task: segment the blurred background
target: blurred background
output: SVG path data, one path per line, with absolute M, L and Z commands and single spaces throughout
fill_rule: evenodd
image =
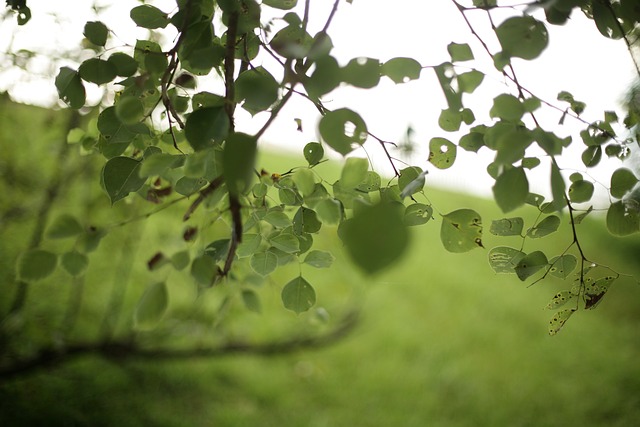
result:
M 302 333 L 321 333 L 332 328 L 345 312 L 358 311 L 357 324 L 341 339 L 325 347 L 289 351 L 271 355 L 232 354 L 176 361 L 132 360 L 122 362 L 89 355 L 68 363 L 0 381 L 0 425 L 5 426 L 444 426 L 632 426 L 640 420 L 639 309 L 640 286 L 633 280 L 618 280 L 596 310 L 576 313 L 556 337 L 547 336 L 547 325 L 552 313 L 544 308 L 553 295 L 568 284 L 552 278 L 530 287 L 511 275 L 495 275 L 489 266 L 485 249 L 461 255 L 446 253 L 440 243 L 438 221 L 432 221 L 414 231 L 409 254 L 398 266 L 371 280 L 351 267 L 334 232 L 320 234 L 317 241 L 337 257 L 331 270 L 305 271 L 318 292 L 318 310 L 298 316 L 281 308 L 279 285 L 297 273 L 298 265 L 279 268 L 272 279 L 254 288 L 262 303 L 261 313 L 249 311 L 232 291 L 219 286 L 202 295 L 195 291 L 188 272 L 147 271 L 147 261 L 159 250 L 183 250 L 176 242 L 185 229 L 175 218 L 184 214 L 185 205 L 174 206 L 139 222 L 131 222 L 131 205 L 110 205 L 97 180 L 103 160 L 83 155 L 77 144 L 68 144 L 69 129 L 89 124 L 93 115 L 78 116 L 68 110 L 51 107 L 55 89 L 36 86 L 43 99 L 40 107 L 15 103 L 31 101 L 16 94 L 0 96 L 0 311 L 8 313 L 15 291 L 15 262 L 44 221 L 38 210 L 56 188 L 44 226 L 64 212 L 83 219 L 83 226 L 109 229 L 109 234 L 101 240 L 82 283 L 61 272 L 33 285 L 23 317 L 2 320 L 1 354 L 25 354 L 66 334 L 77 340 L 124 334 L 131 323 L 131 314 L 147 283 L 164 280 L 168 285 L 172 303 L 160 331 L 175 347 L 228 339 L 267 342 Z M 636 236 L 622 239 L 608 235 L 601 217 L 594 215 L 580 225 L 581 244 L 589 257 L 626 274 L 639 275 L 640 242 Z M 464 205 L 481 213 L 485 226 L 484 246 L 519 245 L 519 239 L 499 238 L 486 232 L 491 220 L 503 217 L 492 201 L 477 196 L 476 190 L 437 186 L 429 180 L 425 192 L 440 214 Z M 295 135 L 283 145 L 296 149 L 266 151 L 259 160 L 259 168 L 282 172 L 305 162 L 296 154 L 311 137 L 284 130 L 274 135 Z M 410 105 L 413 116 L 386 117 L 373 123 L 391 122 L 388 134 L 399 138 L 410 124 L 423 136 L 435 131 L 420 120 L 438 113 L 442 102 L 434 88 L 433 97 L 423 100 L 433 111 Z M 572 240 L 567 224 L 543 242 L 549 253 L 561 254 Z M 44 241 L 43 246 L 54 251 L 69 250 L 69 241 Z M 79 26 L 74 35 L 79 36 L 85 20 L 56 15 L 59 20 Z M 121 297 L 120 316 L 110 319 L 109 306 Z M 536 214 L 525 209 L 513 213 L 532 223 Z M 74 297 L 83 300 L 78 313 L 66 310 Z M 339 165 L 322 164 L 325 175 L 339 174 Z M 9 79 L 5 90 L 20 86 L 23 75 Z M 345 26 L 366 21 L 350 18 L 345 7 Z M 11 18 L 2 21 L 2 31 L 13 31 Z M 3 79 L 12 66 L 3 57 Z M 43 65 L 43 78 L 56 73 Z M 187 322 L 173 322 L 188 310 Z M 24 28 L 36 32 L 35 21 Z M 605 69 L 609 77 L 615 65 Z

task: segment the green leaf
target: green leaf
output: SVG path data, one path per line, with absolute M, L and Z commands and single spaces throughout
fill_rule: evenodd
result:
M 171 262 L 174 268 L 179 271 L 185 268 L 189 265 L 190 259 L 190 254 L 188 250 L 185 250 L 174 253 L 171 257 Z
M 407 197 L 418 192 L 422 191 L 425 183 L 425 172 L 420 167 L 410 166 L 400 171 L 400 175 L 398 179 L 398 186 L 401 191 L 401 198 Z
M 580 179 L 572 183 L 568 191 L 569 199 L 570 197 L 571 202 L 578 203 L 587 202 L 592 198 L 594 191 L 594 186 L 591 182 Z
M 367 274 L 377 273 L 386 268 L 402 257 L 408 246 L 410 235 L 402 221 L 404 210 L 401 204 L 382 203 L 373 206 L 363 207 L 353 218 L 343 222 L 341 236 L 348 252 L 355 264 Z
M 58 259 L 55 253 L 40 249 L 32 249 L 23 254 L 18 261 L 17 270 L 17 274 L 20 280 L 27 282 L 33 282 L 41 280 L 52 274 L 57 265 Z
M 493 220 L 490 228 L 490 232 L 495 235 L 500 236 L 521 236 L 524 225 L 524 219 L 520 217 L 513 217 L 511 218 L 505 218 L 497 220 Z
M 78 73 L 70 68 L 66 67 L 61 67 L 55 81 L 55 85 L 60 99 L 72 108 L 77 109 L 83 107 L 86 99 L 86 92 L 84 86 Z
M 107 161 L 102 172 L 102 178 L 105 189 L 110 199 L 112 205 L 117 201 L 126 197 L 130 192 L 134 192 L 141 188 L 147 179 L 139 176 L 139 170 L 142 163 L 129 157 L 115 157 Z
M 360 182 L 356 188 L 357 190 L 368 193 L 380 190 L 381 184 L 381 178 L 379 174 L 373 171 L 367 171 L 364 180 Z
M 144 158 L 142 162 L 139 172 L 140 177 L 158 176 L 163 174 L 168 169 L 180 162 L 180 157 L 165 153 L 158 153 Z
M 163 316 L 167 309 L 169 301 L 169 296 L 167 286 L 165 282 L 159 282 L 148 286 L 137 305 L 134 314 L 134 322 L 137 329 L 144 330 L 148 330 L 154 328 Z
M 467 72 L 457 75 L 457 80 L 459 91 L 463 93 L 473 93 L 482 82 L 484 78 L 484 73 L 476 70 L 471 71 Z
M 595 167 L 600 161 L 602 157 L 602 147 L 598 145 L 599 146 L 590 146 L 586 148 L 581 157 L 583 164 L 587 167 Z
M 514 96 L 509 94 L 502 94 L 494 98 L 492 107 L 490 111 L 490 117 L 494 118 L 498 118 L 509 121 L 519 121 L 525 113 L 524 107 L 520 100 Z
M 618 201 L 613 203 L 612 203 L 607 212 L 606 221 L 607 228 L 612 235 L 619 236 L 626 236 L 640 231 L 640 212 L 636 209 L 632 208 L 622 201 Z
M 287 233 L 283 233 L 276 236 L 269 240 L 270 244 L 274 247 L 288 254 L 296 253 L 300 251 L 300 243 L 296 236 L 292 234 Z
M 298 237 L 304 233 L 317 233 L 320 229 L 322 225 L 317 216 L 315 211 L 304 207 L 300 207 L 294 216 L 293 221 L 293 231 Z
M 248 289 L 244 289 L 241 294 L 243 302 L 246 308 L 250 311 L 257 313 L 261 313 L 262 307 L 259 299 L 257 293 L 252 290 Z
M 118 76 L 127 77 L 133 76 L 136 72 L 138 68 L 138 64 L 136 60 L 130 56 L 124 53 L 120 52 L 116 52 L 111 55 L 107 60 L 109 62 L 115 67 Z
M 293 8 L 297 5 L 297 0 L 263 0 L 262 4 L 275 8 L 285 10 L 289 10 Z
M 566 205 L 565 192 L 566 185 L 558 167 L 555 163 L 552 163 L 551 168 L 551 190 L 553 198 L 552 205 L 554 210 L 559 211 L 563 209 Z
M 554 310 L 564 305 L 576 296 L 569 290 L 565 290 L 557 293 L 550 301 L 545 308 L 550 310 Z
M 530 277 L 544 267 L 548 265 L 548 261 L 546 256 L 543 252 L 539 251 L 535 251 L 531 253 L 524 256 L 518 263 L 515 268 L 515 271 L 520 280 L 523 281 Z
M 422 67 L 420 63 L 414 59 L 410 58 L 397 58 L 393 58 L 381 65 L 380 73 L 388 77 L 397 84 L 401 83 L 405 83 L 419 78 L 422 70 Z
M 497 179 L 492 189 L 496 202 L 503 212 L 507 213 L 523 205 L 529 193 L 529 183 L 524 169 L 520 167 L 506 169 Z
M 257 155 L 257 140 L 252 136 L 242 133 L 233 133 L 226 139 L 223 155 L 223 160 L 224 176 L 227 187 L 230 194 L 235 195 L 242 194 L 250 189 L 251 181 L 254 175 L 255 160 Z
M 135 128 L 123 124 L 119 119 L 116 113 L 115 107 L 108 107 L 102 111 L 98 117 L 98 121 L 97 123 L 98 129 L 102 135 L 109 144 L 129 144 L 136 136 Z
M 335 257 L 329 252 L 317 250 L 313 250 L 307 254 L 304 260 L 304 263 L 316 268 L 329 268 L 332 264 L 335 259 Z
M 319 219 L 324 224 L 331 225 L 335 225 L 339 224 L 342 219 L 342 207 L 341 202 L 335 199 L 328 198 L 321 201 L 316 205 L 315 210 Z
M 193 260 L 191 265 L 190 274 L 200 286 L 209 287 L 213 285 L 218 279 L 220 275 L 220 270 L 215 261 L 215 259 L 207 255 L 201 255 Z
M 285 308 L 299 314 L 308 310 L 316 303 L 316 296 L 315 291 L 309 282 L 308 282 L 301 276 L 300 276 L 287 283 L 284 287 L 281 294 L 281 298 Z
M 478 132 L 470 132 L 469 134 L 465 135 L 460 139 L 459 144 L 460 147 L 467 151 L 474 152 L 478 152 L 479 149 L 484 146 L 484 135 Z
M 92 43 L 98 46 L 105 46 L 108 36 L 109 31 L 106 25 L 99 21 L 90 21 L 85 23 L 83 35 Z
M 548 44 L 548 33 L 543 23 L 530 16 L 528 15 L 509 18 L 499 25 L 495 31 L 503 50 L 503 54 L 509 57 L 518 57 L 528 60 L 532 60 L 539 56 Z
M 619 168 L 612 174 L 611 179 L 611 185 L 610 192 L 612 197 L 620 199 L 635 186 L 639 182 L 638 178 L 634 175 L 632 171 L 626 168 Z
M 366 140 L 368 136 L 367 126 L 363 119 L 355 112 L 346 108 L 341 108 L 327 113 L 321 119 L 319 125 L 319 131 L 324 141 L 333 149 L 344 156 L 350 153 L 354 148 L 363 144 Z
M 601 34 L 606 37 L 613 39 L 620 39 L 625 35 L 620 22 L 613 5 L 599 2 L 595 0 L 592 4 L 591 10 L 595 24 Z
M 274 271 L 278 266 L 278 257 L 272 252 L 267 251 L 265 252 L 259 252 L 252 255 L 250 261 L 250 265 L 253 270 L 258 274 L 262 276 L 267 276 Z
M 324 150 L 321 144 L 316 142 L 312 142 L 307 144 L 306 144 L 303 150 L 304 156 L 306 160 L 310 166 L 314 166 L 318 164 L 322 159 L 324 155 Z
M 433 165 L 440 169 L 446 169 L 454 165 L 457 153 L 457 146 L 450 141 L 444 138 L 435 137 L 431 139 L 429 145 L 430 151 L 428 159 Z
M 519 250 L 509 247 L 494 247 L 489 252 L 488 257 L 489 263 L 494 272 L 500 274 L 511 274 L 516 273 L 516 267 L 526 254 Z
M 415 226 L 424 224 L 428 222 L 433 216 L 433 209 L 431 206 L 419 203 L 409 205 L 405 210 L 404 217 L 404 224 L 408 226 Z
M 562 279 L 566 279 L 571 273 L 577 265 L 577 261 L 576 257 L 570 254 L 566 254 L 561 256 L 552 258 L 549 262 L 551 266 L 550 270 L 550 274 L 554 276 Z
M 64 253 L 61 257 L 61 265 L 66 272 L 75 277 L 78 277 L 84 274 L 84 273 L 88 267 L 89 259 L 86 255 L 81 253 L 74 250 L 69 252 Z
M 293 175 L 293 179 L 298 189 L 303 197 L 307 197 L 312 194 L 315 190 L 315 174 L 310 169 L 306 168 L 299 168 Z
M 292 59 L 297 59 L 304 58 L 308 53 L 313 43 L 313 38 L 297 24 L 291 24 L 277 32 L 269 43 L 274 51 L 285 58 Z
M 196 110 L 188 116 L 185 127 L 185 136 L 193 149 L 197 151 L 210 147 L 221 142 L 228 136 L 230 128 L 229 119 L 223 107 L 209 107 Z
M 242 241 L 238 246 L 236 251 L 236 255 L 240 258 L 251 256 L 259 250 L 262 240 L 261 234 L 244 233 Z M 228 250 L 228 246 L 222 246 L 222 250 L 218 251 L 219 254 L 224 254 L 225 258 Z M 207 254 L 211 255 L 210 253 Z
M 365 180 L 369 166 L 368 159 L 352 157 L 346 160 L 341 172 L 340 183 L 342 187 L 351 189 L 356 187 Z
M 166 13 L 151 5 L 146 4 L 144 5 L 138 6 L 131 9 L 130 14 L 131 19 L 135 22 L 137 26 L 149 29 L 165 28 L 170 22 Z
M 236 80 L 236 89 L 235 98 L 237 102 L 244 101 L 241 106 L 253 115 L 259 112 L 267 110 L 273 104 L 277 101 L 279 92 L 279 84 L 271 74 L 263 67 L 257 67 L 247 70 L 240 74 Z
M 478 247 L 483 247 L 482 242 L 482 221 L 480 216 L 476 211 L 469 209 L 459 209 L 443 216 L 442 221 L 440 237 L 444 247 L 448 252 L 459 253 L 466 252 Z
M 368 89 L 377 86 L 380 80 L 381 68 L 380 62 L 376 59 L 359 57 L 361 58 L 352 58 L 347 65 L 343 69 L 343 81 L 356 87 Z
M 459 62 L 473 60 L 474 58 L 472 51 L 469 45 L 465 43 L 466 44 L 458 44 L 452 42 L 446 47 L 451 57 L 451 62 Z
M 285 228 L 293 224 L 288 215 L 281 211 L 276 210 L 272 210 L 264 216 L 263 220 L 278 228 Z
M 550 215 L 544 219 L 534 227 L 528 230 L 527 235 L 532 238 L 539 238 L 544 237 L 555 232 L 559 228 L 561 221 L 559 217 L 555 215 Z
M 610 276 L 601 278 L 590 284 L 585 287 L 584 295 L 585 299 L 585 309 L 594 309 L 599 303 L 605 294 L 616 279 L 616 277 Z
M 76 236 L 82 233 L 84 230 L 83 228 L 74 216 L 67 214 L 62 214 L 55 219 L 49 227 L 47 231 L 47 237 L 51 239 L 58 239 Z
M 565 309 L 555 313 L 549 323 L 549 335 L 553 336 L 559 332 L 562 328 L 566 322 L 577 309 L 571 308 L 573 309 Z
M 86 81 L 100 85 L 105 84 L 113 80 L 117 75 L 117 68 L 109 61 L 96 58 L 90 58 L 81 64 L 78 71 L 81 78 Z
M 133 125 L 141 121 L 145 117 L 144 104 L 136 97 L 126 96 L 120 98 L 115 105 L 115 111 L 118 118 L 124 125 Z
M 445 109 L 442 110 L 438 120 L 439 127 L 443 130 L 447 132 L 454 132 L 459 130 L 462 122 L 462 116 L 460 111 L 452 109 Z

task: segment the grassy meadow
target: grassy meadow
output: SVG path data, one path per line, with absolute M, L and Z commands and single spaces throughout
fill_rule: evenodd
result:
M 316 240 L 322 248 L 331 249 L 337 258 L 332 269 L 302 271 L 317 290 L 318 304 L 329 312 L 329 325 L 323 325 L 312 312 L 298 316 L 281 308 L 280 287 L 299 273 L 298 265 L 281 267 L 267 283 L 255 288 L 264 306 L 260 314 L 245 310 L 235 291 L 219 287 L 196 296 L 187 272 L 146 271 L 146 261 L 159 249 L 170 253 L 183 249 L 179 237 L 184 225 L 174 219 L 183 215 L 187 204 L 178 204 L 143 221 L 112 229 L 92 255 L 84 286 L 83 304 L 70 336 L 76 339 L 101 337 L 108 323 L 117 337 L 130 326 L 132 310 L 147 284 L 166 279 L 172 301 L 162 326 L 166 326 L 196 300 L 193 328 L 172 328 L 171 343 L 214 342 L 222 337 L 246 337 L 253 340 L 268 340 L 303 331 L 323 331 L 342 313 L 355 307 L 360 310 L 359 323 L 350 335 L 330 347 L 270 356 L 232 355 L 212 359 L 163 362 L 135 361 L 119 364 L 96 357 L 83 357 L 61 366 L 0 383 L 0 426 L 281 426 L 285 427 L 394 426 L 460 427 L 497 426 L 631 426 L 640 424 L 640 287 L 631 280 L 617 282 L 596 310 L 576 313 L 557 336 L 547 336 L 547 324 L 552 312 L 543 309 L 554 293 L 568 286 L 553 278 L 529 287 L 514 276 L 494 274 L 487 262 L 487 249 L 497 245 L 518 245 L 518 241 L 492 236 L 488 231 L 491 220 L 502 217 L 492 202 L 428 187 L 425 192 L 440 214 L 465 206 L 481 213 L 485 226 L 484 249 L 461 255 L 444 252 L 439 239 L 439 220 L 414 229 L 410 250 L 399 265 L 371 279 L 352 269 L 334 233 L 321 233 Z M 0 313 L 7 313 L 14 295 L 14 266 L 17 255 L 29 245 L 42 192 L 61 167 L 78 167 L 77 180 L 62 183 L 52 214 L 70 212 L 98 226 L 117 223 L 128 217 L 122 203 L 111 208 L 96 179 L 95 164 L 85 168 L 75 147 L 60 158 L 57 151 L 64 139 L 65 115 L 2 102 L 0 106 L 0 190 Z M 3 323 L 0 346 L 12 344 L 28 348 L 57 338 L 70 314 L 64 309 L 76 283 L 61 271 L 31 287 L 21 325 Z M 624 273 L 640 275 L 640 238 L 615 239 L 607 236 L 602 219 L 595 216 L 580 225 L 583 247 L 590 258 Z M 551 255 L 560 254 L 572 239 L 567 225 L 542 241 L 527 242 L 526 250 L 545 246 Z M 270 171 L 288 171 L 292 162 L 276 154 L 261 159 L 260 166 Z M 122 289 L 123 301 L 120 318 L 104 320 L 104 312 L 114 297 L 113 289 Z M 230 297 L 232 301 L 224 318 L 206 317 L 206 307 L 217 307 Z M 43 247 L 60 251 L 70 249 L 67 241 L 43 241 Z M 206 226 L 206 216 L 194 218 L 199 225 Z M 332 165 L 322 165 L 328 175 Z

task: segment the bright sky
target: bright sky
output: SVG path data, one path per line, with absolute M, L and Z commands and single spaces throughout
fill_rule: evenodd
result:
M 487 119 L 491 99 L 502 91 L 505 83 L 473 36 L 450 0 L 354 0 L 352 5 L 342 2 L 329 32 L 336 46 L 333 53 L 343 64 L 353 57 L 368 56 L 384 61 L 394 57 L 412 57 L 425 66 L 440 64 L 449 59 L 446 48 L 450 41 L 470 43 L 478 60 L 473 66 L 488 74 L 483 84 L 474 95 L 467 97 L 468 106 L 474 110 L 479 121 Z M 332 109 L 349 106 L 364 118 L 373 134 L 385 140 L 400 142 L 409 124 L 415 129 L 414 140 L 422 149 L 408 161 L 430 171 L 426 182 L 462 189 L 477 194 L 490 194 L 492 181 L 484 171 L 493 154 L 483 149 L 478 155 L 460 150 L 454 168 L 441 172 L 427 162 L 428 142 L 433 137 L 444 137 L 457 142 L 458 136 L 441 131 L 437 126 L 437 117 L 446 104 L 432 70 L 424 69 L 420 81 L 397 85 L 385 78 L 376 90 L 365 90 L 343 87 L 327 96 L 325 107 Z M 597 31 L 594 24 L 579 13 L 564 27 L 550 27 L 550 46 L 537 61 L 514 63 L 521 83 L 541 98 L 559 104 L 555 99 L 559 91 L 566 90 L 589 106 L 582 117 L 590 121 L 600 119 L 601 111 L 617 109 L 625 91 L 633 80 L 633 67 L 624 43 L 604 39 Z M 75 51 L 82 36 L 84 22 L 97 19 L 87 2 L 75 2 L 55 19 L 52 14 L 59 11 L 61 3 L 48 0 L 28 0 L 34 16 L 26 26 L 18 27 L 13 19 L 4 20 L 0 25 L 0 51 L 5 51 L 11 41 L 14 48 L 48 52 L 54 55 L 60 50 Z M 300 152 L 305 143 L 319 138 L 314 131 L 319 112 L 308 102 L 300 100 L 292 103 L 264 138 L 269 143 Z M 0 90 L 12 86 L 14 99 L 50 106 L 57 98 L 53 81 L 58 69 L 51 69 L 44 60 L 37 61 L 30 71 L 43 77 L 20 83 L 18 72 L 5 72 L 6 64 L 0 65 Z M 128 17 L 128 9 L 140 3 L 132 0 L 119 0 L 116 7 L 107 8 L 101 18 L 118 36 L 112 39 L 113 45 L 134 44 L 136 37 L 144 37 L 145 30 L 138 29 Z M 312 0 L 311 16 L 320 18 L 309 27 L 312 34 L 321 28 L 333 2 L 328 0 Z M 364 145 L 374 160 L 376 171 L 390 172 L 375 140 Z M 561 115 L 553 111 L 548 114 L 540 113 L 539 118 L 551 131 Z M 530 179 L 542 183 L 536 191 L 547 194 L 548 172 L 540 166 L 540 175 Z M 579 160 L 581 141 L 575 141 L 578 162 L 563 159 L 561 167 L 584 169 Z M 264 118 L 259 115 L 251 121 L 248 115 L 239 123 L 246 128 L 260 128 Z M 173 0 L 150 1 L 165 11 L 171 11 L 176 6 Z M 576 135 L 584 126 L 568 121 L 564 133 Z M 473 18 L 479 29 L 487 29 L 484 12 L 477 12 Z M 297 132 L 294 118 L 302 118 L 304 133 Z M 90 94 L 95 103 L 100 97 L 95 88 Z M 96 1 L 99 6 L 111 5 L 115 1 Z M 620 166 L 616 160 L 611 167 Z

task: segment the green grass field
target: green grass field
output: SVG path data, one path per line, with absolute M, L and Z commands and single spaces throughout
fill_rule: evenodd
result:
M 548 337 L 546 327 L 552 312 L 542 309 L 563 283 L 549 279 L 529 288 L 514 276 L 494 275 L 487 262 L 485 249 L 462 255 L 446 253 L 439 242 L 439 221 L 415 229 L 407 257 L 393 269 L 371 280 L 351 268 L 335 237 L 321 235 L 316 241 L 336 254 L 337 261 L 329 271 L 306 272 L 318 292 L 318 306 L 326 307 L 333 318 L 356 305 L 361 308 L 360 323 L 346 339 L 328 348 L 269 357 L 236 355 L 208 360 L 114 363 L 90 356 L 62 366 L 0 384 L 0 426 L 431 426 L 435 427 L 490 426 L 632 426 L 640 424 L 640 287 L 630 281 L 616 283 L 597 310 L 576 313 L 557 336 Z M 153 216 L 146 225 L 134 223 L 113 231 L 101 244 L 100 251 L 93 254 L 84 293 L 84 304 L 74 334 L 76 338 L 97 336 L 112 287 L 122 276 L 131 279 L 118 332 L 130 322 L 130 313 L 146 284 L 167 279 L 172 302 L 166 321 L 182 312 L 181 303 L 194 298 L 188 275 L 146 272 L 145 263 L 169 238 L 182 230 L 182 224 L 170 225 L 169 219 L 184 212 L 184 205 Z M 13 264 L 18 253 L 26 246 L 34 219 L 28 213 L 54 167 L 48 148 L 34 149 L 43 142 L 51 143 L 61 135 L 37 133 L 36 124 L 50 129 L 60 118 L 24 107 L 3 105 L 0 111 L 3 191 L 0 249 L 0 308 L 5 314 L 13 295 Z M 279 300 L 280 286 L 296 274 L 299 268 L 287 266 L 278 270 L 272 280 L 257 290 L 263 303 L 262 315 L 245 311 L 238 302 L 221 330 L 214 317 L 209 328 L 185 331 L 190 338 L 212 340 L 219 334 L 267 339 L 302 329 L 321 329 L 311 314 L 298 316 L 284 310 Z M 26 318 L 29 339 L 21 342 L 25 345 L 51 340 L 52 326 L 62 322 L 70 281 L 62 272 L 32 287 Z M 637 236 L 621 240 L 606 236 L 602 222 L 596 218 L 581 225 L 584 249 L 590 257 L 626 273 L 640 274 L 640 244 Z M 86 207 L 72 201 L 96 192 L 96 182 L 81 182 L 69 190 L 55 212 L 88 213 L 96 224 L 117 223 L 123 211 L 107 209 L 106 197 L 96 193 Z M 514 243 L 488 234 L 489 221 L 501 217 L 492 202 L 428 188 L 427 195 L 442 213 L 464 205 L 480 212 L 485 224 L 485 247 Z M 547 241 L 561 252 L 571 236 L 564 227 Z M 229 292 L 221 288 L 206 292 L 203 304 L 216 305 Z M 280 170 L 283 157 L 268 157 L 260 165 L 269 170 Z M 114 260 L 132 265 L 128 277 L 124 267 L 113 268 Z M 13 217 L 6 213 L 19 208 Z

